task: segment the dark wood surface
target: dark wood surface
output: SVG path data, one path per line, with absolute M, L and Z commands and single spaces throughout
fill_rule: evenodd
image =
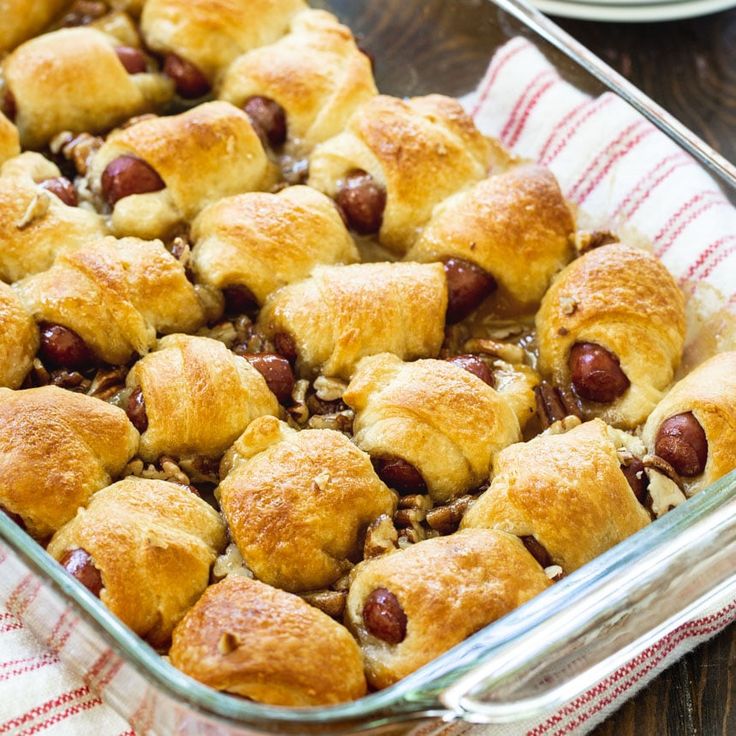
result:
M 611 24 L 559 19 L 559 24 L 688 126 L 732 162 L 736 162 L 736 13 L 735 9 L 702 18 L 657 24 Z M 736 625 L 687 656 L 660 676 L 596 730 L 593 736 L 736 736 Z
M 736 9 L 700 18 L 655 24 L 620 24 L 598 23 L 565 19 L 554 19 L 566 30 L 674 115 L 732 162 L 736 162 Z

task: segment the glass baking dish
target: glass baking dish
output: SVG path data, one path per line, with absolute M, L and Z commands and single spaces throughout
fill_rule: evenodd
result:
M 325 734 L 430 732 L 429 724 L 460 720 L 475 723 L 516 723 L 544 717 L 589 689 L 647 647 L 713 606 L 714 601 L 736 600 L 736 473 L 731 474 L 683 505 L 394 686 L 352 703 L 327 708 L 289 709 L 265 706 L 218 693 L 185 677 L 111 615 L 96 598 L 70 578 L 44 551 L 4 515 L 0 514 L 0 601 L 142 734 Z M 546 55 L 565 79 L 592 95 L 611 90 L 637 108 L 677 144 L 698 159 L 732 201 L 736 202 L 736 168 L 522 0 L 393 0 L 328 0 L 310 4 L 331 9 L 355 31 L 364 47 L 375 57 L 378 87 L 386 93 L 405 96 L 436 92 L 459 97 L 477 88 L 496 49 L 514 36 L 526 36 Z M 103 660 L 108 677 L 93 679 L 89 673 Z M 56 636 L 61 618 L 72 639 Z

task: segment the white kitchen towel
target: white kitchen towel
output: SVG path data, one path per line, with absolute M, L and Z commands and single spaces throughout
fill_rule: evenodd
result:
M 537 48 L 525 38 L 515 38 L 497 51 L 479 89 L 462 101 L 485 133 L 496 136 L 518 155 L 538 161 L 554 171 L 566 196 L 579 207 L 579 221 L 592 228 L 609 228 L 637 242 L 648 240 L 686 290 L 704 282 L 720 290 L 733 303 L 736 299 L 736 213 L 713 180 L 694 161 L 615 95 L 608 93 L 596 98 L 588 97 L 561 79 Z M 0 596 L 0 736 L 69 736 L 81 734 L 134 735 L 133 729 L 97 696 L 96 690 L 104 690 L 106 679 L 116 677 L 108 659 L 82 680 L 67 672 L 56 655 L 35 641 L 23 627 L 22 589 L 13 600 Z M 540 723 L 498 727 L 458 725 L 421 727 L 416 734 L 503 736 L 526 733 L 532 736 L 558 736 L 585 733 L 677 658 L 736 619 L 736 602 L 723 599 L 703 616 L 684 625 L 601 684 Z M 58 621 L 59 631 L 64 632 L 64 621 Z M 0 559 L 0 578 L 4 567 Z M 60 652 L 57 641 L 52 648 Z

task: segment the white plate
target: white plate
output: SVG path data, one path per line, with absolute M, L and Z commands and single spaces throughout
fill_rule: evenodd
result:
M 588 2 L 571 2 L 564 0 L 533 0 L 534 4 L 545 14 L 587 20 L 623 22 L 640 22 L 673 20 L 704 15 L 736 6 L 735 0 L 701 0 L 667 1 L 630 4 L 600 4 L 595 0 Z

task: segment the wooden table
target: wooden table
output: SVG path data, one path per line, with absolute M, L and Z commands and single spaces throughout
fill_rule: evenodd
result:
M 559 24 L 688 126 L 728 159 L 736 163 L 736 13 L 735 9 L 702 18 L 659 24 L 610 24 L 558 19 Z M 710 642 L 687 656 L 660 676 L 596 730 L 593 736 L 736 736 L 736 626 L 732 626 Z

